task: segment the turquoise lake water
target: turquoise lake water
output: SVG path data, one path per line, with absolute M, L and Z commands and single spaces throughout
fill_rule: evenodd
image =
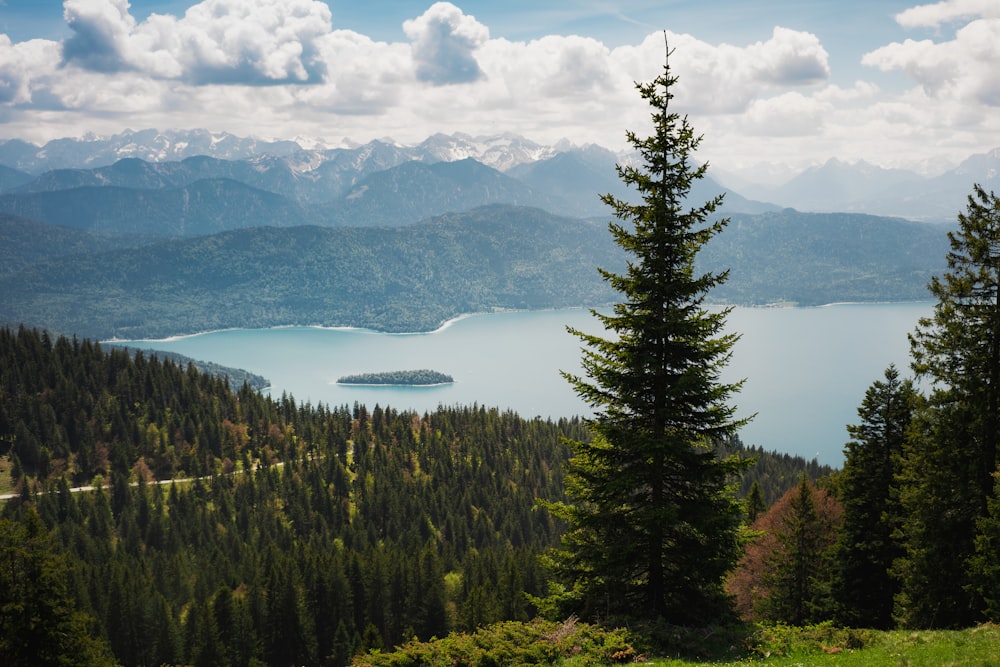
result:
M 298 401 L 334 405 L 366 405 L 430 411 L 440 405 L 480 405 L 510 409 L 526 417 L 562 417 L 589 413 L 558 371 L 579 372 L 580 341 L 566 332 L 566 325 L 596 333 L 600 326 L 587 309 L 476 314 L 452 321 L 436 332 L 421 334 L 387 334 L 361 330 L 300 327 L 215 332 L 162 340 L 130 343 L 137 346 L 173 352 L 261 374 L 271 380 L 273 396 L 288 392 Z M 741 416 L 757 413 L 757 417 L 740 434 L 744 442 L 838 466 L 842 463 L 847 424 L 857 422 L 856 410 L 869 386 L 891 362 L 908 375 L 909 351 L 907 337 L 920 317 L 930 315 L 933 303 L 847 304 L 810 308 L 734 308 L 727 321 L 729 329 L 742 334 L 723 380 L 747 379 L 742 392 L 734 398 Z M 455 384 L 429 387 L 362 387 L 335 384 L 338 377 L 351 374 L 427 368 L 454 376 Z

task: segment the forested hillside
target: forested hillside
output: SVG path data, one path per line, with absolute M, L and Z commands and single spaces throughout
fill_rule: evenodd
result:
M 593 267 L 615 270 L 624 258 L 609 237 L 605 220 L 581 220 L 554 216 L 539 209 L 497 205 L 434 218 L 418 224 L 392 228 L 254 228 L 189 239 L 173 239 L 134 247 L 142 240 L 127 236 L 93 238 L 78 232 L 28 222 L 0 224 L 0 233 L 17 248 L 16 270 L 0 276 L 0 323 L 42 327 L 51 331 L 100 338 L 158 337 L 224 328 L 293 325 L 357 326 L 389 331 L 426 331 L 459 314 L 507 309 L 528 309 L 607 304 L 613 295 Z M 731 271 L 731 280 L 712 293 L 712 300 L 749 305 L 781 302 L 813 305 L 841 301 L 892 301 L 925 299 L 928 277 L 943 267 L 947 248 L 946 227 L 891 218 L 786 212 L 734 217 L 730 226 L 706 247 L 698 269 Z M 102 252 L 94 251 L 103 241 L 120 247 Z
M 8 461 L 4 484 L 15 494 L 3 516 L 29 528 L 35 511 L 55 541 L 47 549 L 68 561 L 67 599 L 88 617 L 92 636 L 106 640 L 122 665 L 195 664 L 344 664 L 355 651 L 391 646 L 413 635 L 425 639 L 503 619 L 526 619 L 536 613 L 525 594 L 544 594 L 547 574 L 539 568 L 536 554 L 556 541 L 561 529 L 536 501 L 561 497 L 567 438 L 588 437 L 580 420 L 529 420 L 482 406 L 444 408 L 424 415 L 384 407 L 303 405 L 288 395 L 274 400 L 244 388 L 234 393 L 222 380 L 155 358 L 28 330 L 0 330 L 0 458 Z M 793 485 L 806 462 L 757 452 L 762 460 L 760 481 L 772 496 Z M 34 605 L 57 593 L 39 586 L 0 587 L 6 605 L 24 603 L 14 595 L 31 596 Z M 71 485 L 94 481 L 98 490 L 71 492 Z M 19 630 L 43 634 L 56 626 Z M 156 484 L 171 477 L 186 481 Z
M 21 270 L 43 261 L 69 255 L 83 255 L 97 253 L 119 248 L 135 247 L 155 240 L 155 235 L 136 235 L 102 234 L 49 224 L 6 214 L 0 214 L 0 276 L 14 274 Z
M 205 179 L 179 187 L 167 189 L 144 189 L 110 186 L 101 187 L 85 186 L 51 192 L 0 195 L 0 211 L 17 216 L 87 231 L 174 236 L 197 236 L 250 227 L 265 226 L 290 226 L 312 222 L 303 209 L 294 202 L 282 196 L 227 179 Z
M 401 228 L 258 228 L 98 254 L 74 256 L 40 263 L 0 281 L 0 321 L 15 326 L 22 322 L 56 331 L 94 337 L 145 338 L 232 327 L 262 327 L 297 324 L 367 327 L 390 331 L 426 331 L 459 314 L 504 308 L 522 309 L 582 306 L 607 302 L 610 294 L 592 268 L 614 262 L 603 224 L 556 217 L 537 209 L 489 207 Z
M 712 292 L 712 299 L 730 303 L 786 302 L 808 306 L 839 302 L 866 302 L 924 300 L 928 298 L 926 287 L 932 276 L 944 269 L 947 250 L 947 231 L 953 227 L 894 218 L 845 213 L 804 213 L 788 209 L 755 215 L 733 214 L 728 228 L 703 249 L 700 266 L 717 270 L 728 268 L 732 278 Z

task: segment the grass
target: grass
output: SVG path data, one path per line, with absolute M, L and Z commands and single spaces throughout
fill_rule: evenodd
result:
M 0 495 L 4 495 L 14 493 L 15 488 L 10 473 L 12 466 L 9 456 L 0 456 Z
M 607 630 L 572 620 L 561 623 L 536 620 L 529 623 L 504 623 L 482 629 L 472 634 L 454 633 L 442 639 L 425 642 L 412 641 L 394 651 L 356 657 L 355 667 L 415 667 L 419 666 L 464 667 L 496 667 L 510 665 L 553 665 L 561 667 L 638 664 L 659 667 L 871 667 L 1000 667 L 1000 626 L 989 624 L 964 630 L 884 631 L 844 629 L 825 624 L 800 628 L 781 625 L 702 630 L 660 627 L 639 631 Z
M 785 628 L 776 633 L 761 629 L 766 636 L 748 657 L 732 661 L 693 661 L 689 659 L 653 660 L 645 663 L 662 667 L 746 667 L 751 665 L 763 667 L 867 667 L 873 665 L 884 667 L 1000 667 L 1000 625 L 983 625 L 965 630 L 883 631 L 859 631 L 828 628 L 826 633 L 831 642 L 821 639 L 815 628 Z

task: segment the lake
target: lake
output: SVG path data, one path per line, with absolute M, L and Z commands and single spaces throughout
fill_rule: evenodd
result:
M 558 371 L 579 372 L 580 341 L 565 331 L 567 325 L 592 333 L 600 327 L 587 309 L 564 310 L 497 313 L 462 317 L 429 334 L 387 334 L 364 330 L 305 327 L 221 331 L 154 341 L 132 341 L 135 346 L 172 352 L 260 374 L 271 380 L 273 397 L 286 392 L 300 402 L 391 407 L 429 412 L 439 405 L 476 404 L 512 410 L 525 417 L 557 417 L 588 414 L 586 407 Z M 889 304 L 842 304 L 813 308 L 734 308 L 727 321 L 729 329 L 742 334 L 723 380 L 747 379 L 742 392 L 734 398 L 741 416 L 757 413 L 757 417 L 740 432 L 743 442 L 837 466 L 842 465 L 847 423 L 857 423 L 857 409 L 871 383 L 881 378 L 890 362 L 908 374 L 909 352 L 907 337 L 921 317 L 931 314 L 932 302 Z M 335 383 L 343 375 L 427 368 L 454 376 L 454 384 L 425 387 L 365 387 Z

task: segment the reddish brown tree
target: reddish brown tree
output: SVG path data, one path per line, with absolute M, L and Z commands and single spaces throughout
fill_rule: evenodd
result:
M 797 487 L 789 491 L 751 525 L 751 530 L 755 535 L 727 582 L 727 591 L 734 597 L 737 611 L 743 619 L 750 621 L 775 620 L 796 624 L 823 621 L 830 609 L 831 557 L 843 516 L 843 507 L 830 493 L 804 479 Z

